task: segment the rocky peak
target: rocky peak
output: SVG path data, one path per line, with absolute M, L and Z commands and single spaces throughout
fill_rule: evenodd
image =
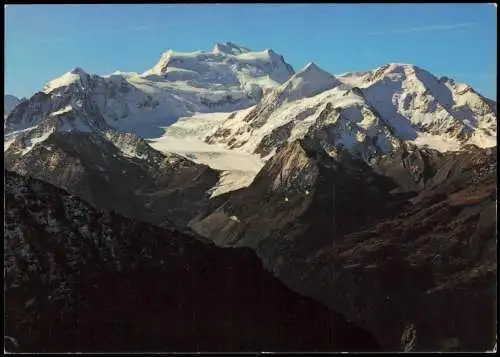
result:
M 50 81 L 45 85 L 42 91 L 48 94 L 57 90 L 65 91 L 71 88 L 82 90 L 86 88 L 91 84 L 92 76 L 81 68 L 77 67 L 66 73 L 60 77 Z
M 311 62 L 306 65 L 302 70 L 296 73 L 286 82 L 280 87 L 277 90 L 282 92 L 286 97 L 286 101 L 290 102 L 301 99 L 314 96 L 320 93 L 333 88 L 341 83 L 334 76 L 318 67 L 317 65 Z
M 80 67 L 76 67 L 69 72 L 69 73 L 81 76 L 83 76 L 90 75 Z
M 220 53 L 228 55 L 236 55 L 249 52 L 252 52 L 252 50 L 248 48 L 241 46 L 235 44 L 231 42 L 227 42 L 223 43 L 218 43 L 215 45 L 213 49 L 213 53 L 220 54 Z

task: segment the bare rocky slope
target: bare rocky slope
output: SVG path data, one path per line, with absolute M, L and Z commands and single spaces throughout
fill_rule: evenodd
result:
M 83 198 L 96 207 L 115 209 L 126 216 L 140 218 L 159 225 L 169 220 L 184 226 L 207 201 L 210 195 L 208 191 L 216 185 L 221 174 L 204 165 L 198 165 L 177 155 L 169 153 L 162 154 L 151 148 L 144 139 L 154 137 L 179 117 L 197 112 L 230 111 L 246 108 L 259 100 L 263 91 L 281 84 L 295 72 L 280 55 L 271 50 L 258 52 L 230 43 L 219 43 L 209 52 L 181 53 L 167 50 L 152 69 L 141 74 L 123 73 L 119 72 L 108 76 L 91 75 L 78 67 L 51 81 L 40 91 L 27 100 L 17 103 L 4 119 L 4 168 L 47 181 Z
M 4 153 L 4 168 L 46 181 L 86 200 L 95 207 L 102 209 L 112 209 L 128 217 L 132 217 L 157 224 L 172 221 L 179 225 L 186 225 L 189 221 L 209 199 L 207 192 L 218 180 L 220 174 L 206 166 L 197 164 L 174 154 L 163 154 L 153 149 L 143 140 L 132 134 L 116 132 L 89 133 L 85 132 L 60 132 L 54 131 L 41 143 L 36 145 L 23 155 L 19 155 L 23 144 L 19 138 L 11 145 L 11 149 Z
M 45 182 L 6 172 L 6 224 L 4 234 L 4 254 L 5 336 L 8 352 L 57 352 L 238 351 L 316 351 L 377 350 L 378 346 L 372 336 L 322 305 L 287 288 L 263 268 L 255 253 L 248 249 L 222 249 L 201 240 L 191 233 L 168 227 L 161 228 L 123 217 L 110 211 L 97 211 L 83 201 Z
M 434 150 L 417 148 L 409 145 L 369 166 L 343 149 L 327 154 L 310 136 L 288 145 L 271 158 L 249 187 L 219 198 L 219 207 L 189 223 L 192 228 L 222 246 L 247 246 L 256 250 L 268 268 L 295 290 L 313 297 L 342 313 L 374 334 L 384 350 L 433 350 L 484 351 L 493 347 L 495 339 L 496 233 L 496 150 L 468 146 L 464 151 L 441 154 Z

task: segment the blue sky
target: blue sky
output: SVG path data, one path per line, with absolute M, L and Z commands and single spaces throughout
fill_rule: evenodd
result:
M 5 91 L 18 96 L 31 96 L 48 81 L 59 76 L 75 67 L 81 67 L 90 73 L 109 74 L 116 70 L 141 72 L 153 66 L 163 52 L 169 49 L 176 51 L 212 50 L 215 43 L 228 41 L 257 50 L 271 48 L 281 54 L 297 71 L 311 60 L 332 74 L 370 70 L 389 62 L 411 63 L 426 69 L 439 76 L 445 75 L 470 84 L 481 93 L 492 98 L 496 98 L 496 8 L 491 4 L 355 4 L 270 4 L 138 5 L 9 5 L 5 11 Z

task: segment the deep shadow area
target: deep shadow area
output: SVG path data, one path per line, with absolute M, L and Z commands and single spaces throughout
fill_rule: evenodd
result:
M 372 336 L 322 305 L 289 289 L 263 268 L 260 260 L 251 249 L 219 248 L 170 227 L 161 228 L 120 216 L 112 212 L 99 212 L 84 202 L 47 183 L 6 172 L 6 181 L 5 278 L 5 335 L 15 338 L 20 345 L 8 352 L 51 352 L 226 351 L 338 351 L 379 350 L 379 346 Z

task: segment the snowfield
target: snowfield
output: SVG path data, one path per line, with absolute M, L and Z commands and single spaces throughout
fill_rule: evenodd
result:
M 408 141 L 417 146 L 426 146 L 432 148 L 441 152 L 452 151 L 456 151 L 460 149 L 460 142 L 451 138 L 447 138 L 442 136 L 423 133 L 419 133 L 419 135 L 413 140 Z
M 210 145 L 199 139 L 186 137 L 184 138 L 173 137 L 168 135 L 149 141 L 149 144 L 155 149 L 164 153 L 175 153 L 197 163 L 204 164 L 216 170 L 223 171 L 221 178 L 217 185 L 213 188 L 211 193 L 212 197 L 250 185 L 256 175 L 264 165 L 264 161 L 260 159 L 258 155 L 253 155 L 229 150 L 217 145 Z
M 165 131 L 164 135 L 158 138 L 150 138 L 149 143 L 154 149 L 164 153 L 175 153 L 197 163 L 204 164 L 216 170 L 222 171 L 221 178 L 217 185 L 211 190 L 211 197 L 249 186 L 266 161 L 256 155 L 228 149 L 216 144 L 208 144 L 203 140 L 215 131 L 222 122 L 232 115 L 229 113 L 198 113 L 192 117 L 183 117 L 168 127 L 163 128 Z M 236 119 L 248 113 L 251 108 L 235 113 Z

